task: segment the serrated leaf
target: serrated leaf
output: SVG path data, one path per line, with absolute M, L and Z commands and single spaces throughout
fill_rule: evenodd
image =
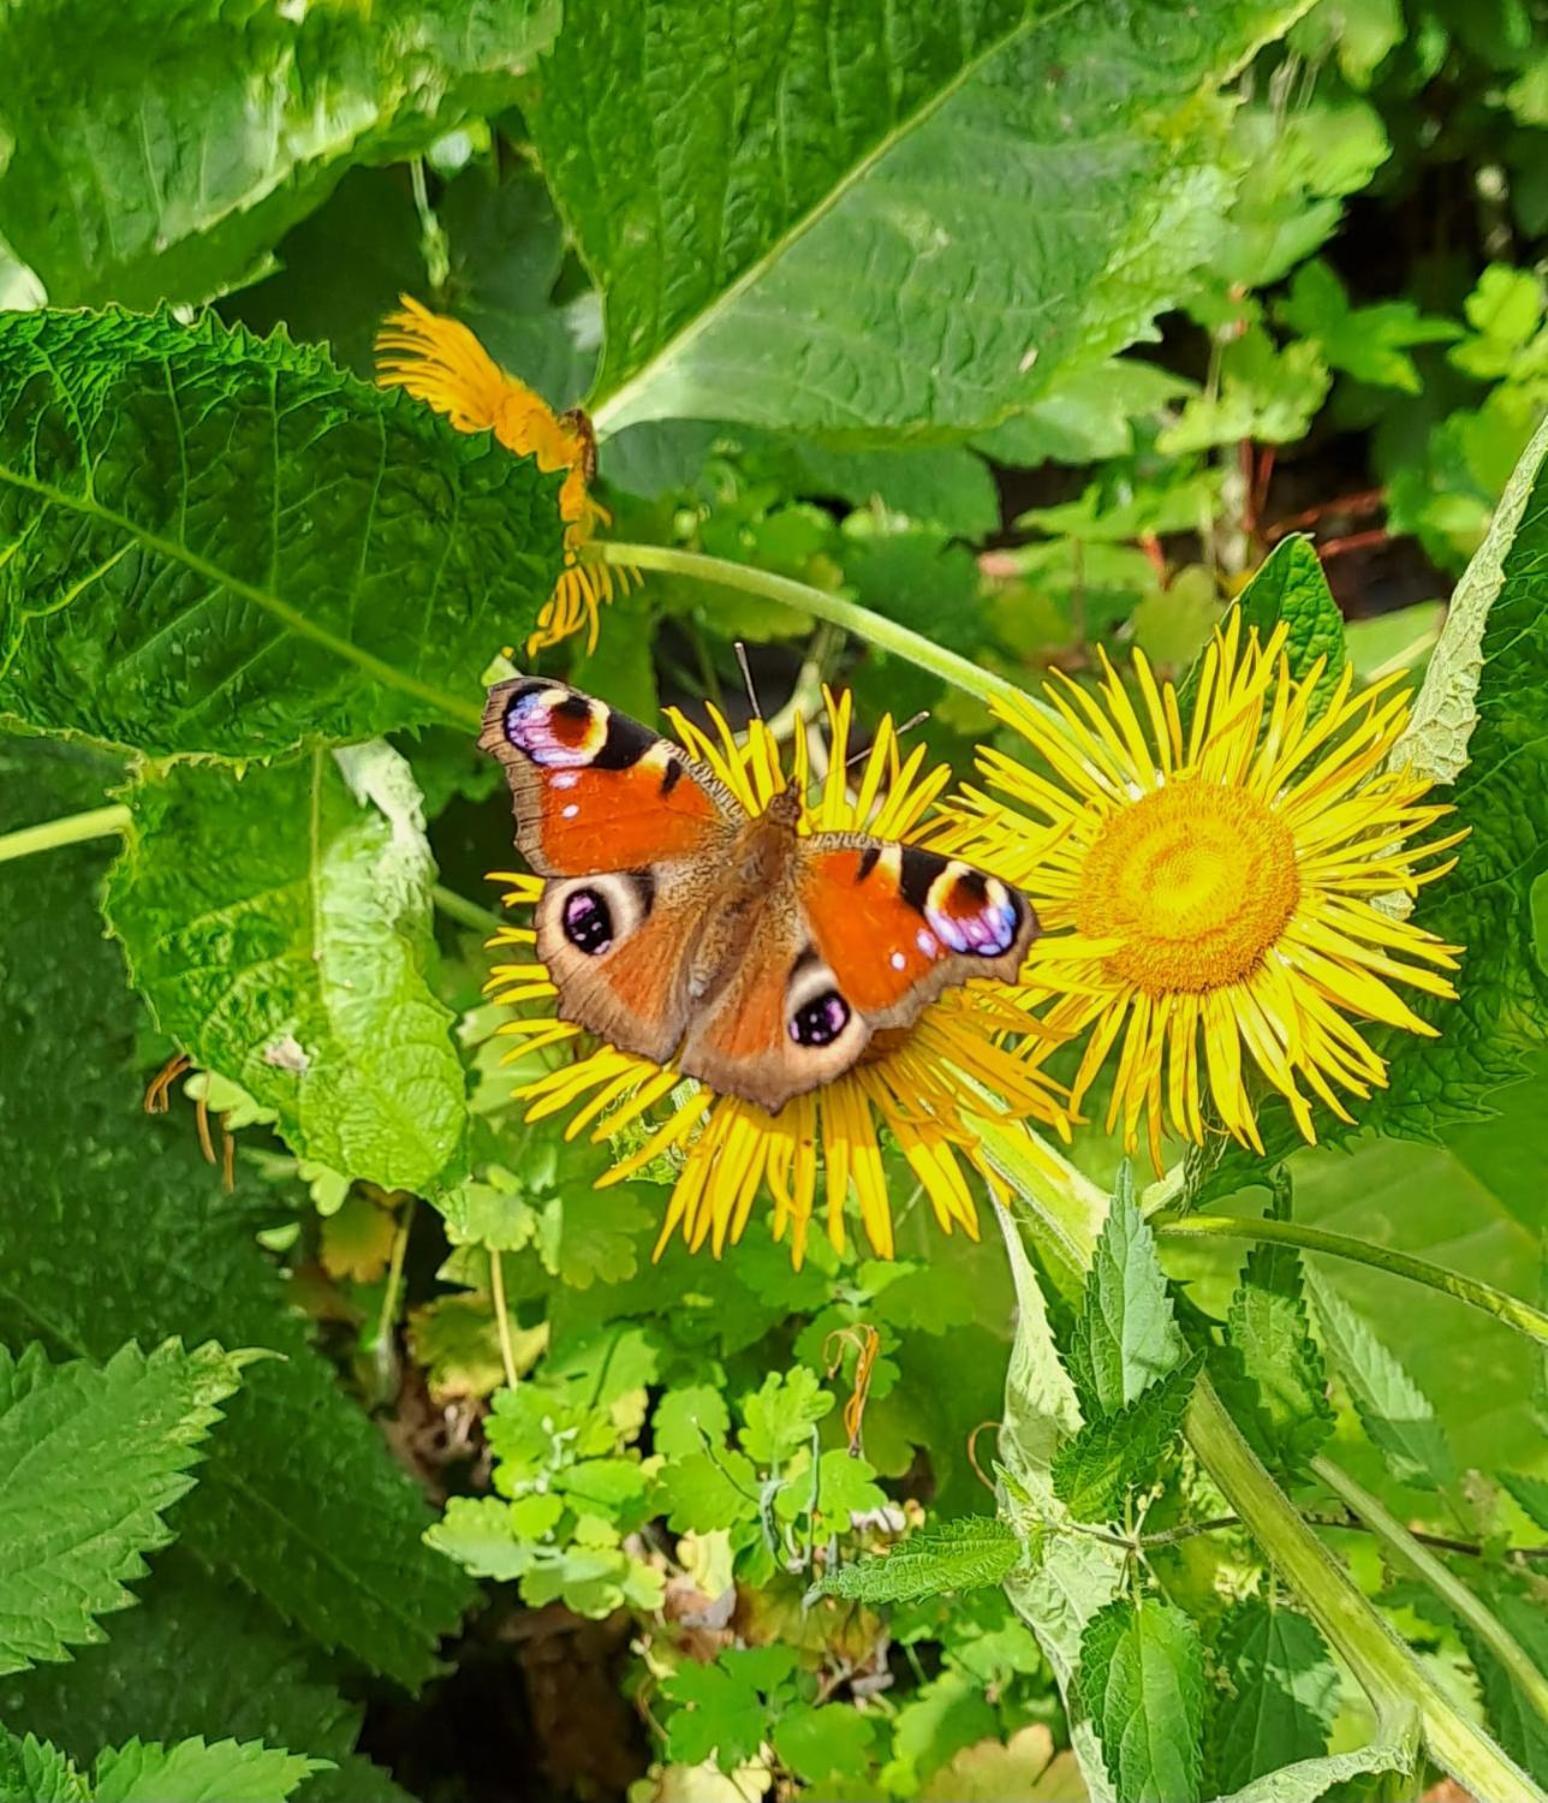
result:
M 1463 1641 L 1478 1675 L 1487 1717 L 1503 1747 L 1540 1785 L 1548 1785 L 1548 1726 L 1535 1703 L 1513 1679 L 1508 1669 L 1466 1622 L 1458 1622 Z M 1513 1581 L 1501 1572 L 1485 1576 L 1479 1585 L 1485 1604 L 1505 1631 L 1539 1670 L 1548 1670 L 1548 1634 L 1540 1586 L 1531 1579 Z
M 221 1415 L 218 1405 L 237 1391 L 242 1361 L 210 1343 L 190 1353 L 171 1341 L 146 1357 L 131 1342 L 99 1369 L 84 1361 L 51 1366 L 40 1344 L 27 1347 L 18 1358 L 0 1345 L 0 1621 L 0 1674 L 67 1657 L 66 1648 L 101 1637 L 93 1619 L 134 1601 L 124 1584 L 145 1574 L 144 1555 L 172 1538 L 163 1513 L 191 1488 L 202 1441 Z
M 1429 1401 L 1368 1323 L 1317 1273 L 1308 1273 L 1308 1285 L 1322 1331 L 1322 1340 L 1368 1434 L 1383 1454 L 1397 1480 L 1423 1489 L 1445 1489 L 1454 1483 L 1458 1474 L 1450 1445 Z
M 745 1423 L 740 1437 L 742 1450 L 759 1465 L 778 1469 L 793 1453 L 809 1444 L 813 1425 L 830 1413 L 836 1401 L 832 1393 L 822 1389 L 816 1374 L 804 1365 L 796 1365 L 786 1372 L 769 1372 L 759 1390 L 744 1397 L 739 1405 Z
M 1173 1605 L 1146 1597 L 1114 1600 L 1088 1623 L 1081 1639 L 1079 1690 L 1081 1703 L 1094 1724 L 1118 1803 L 1198 1803 L 1202 1795 L 1202 1743 L 1205 1697 L 1202 1647 L 1192 1621 Z
M 1215 1632 L 1214 1657 L 1229 1686 L 1216 1695 L 1211 1724 L 1211 1778 L 1217 1789 L 1234 1791 L 1267 1774 L 1300 1761 L 1322 1757 L 1338 1706 L 1340 1685 L 1338 1671 L 1316 1626 L 1296 1610 L 1251 1598 L 1236 1605 Z
M 953 1591 L 1000 1583 L 1022 1556 L 1021 1541 L 1007 1524 L 995 1516 L 969 1516 L 944 1521 L 916 1531 L 884 1555 L 873 1554 L 826 1572 L 818 1587 L 822 1594 L 844 1597 L 873 1605 L 921 1599 Z
M 1052 13 L 1002 0 L 947 22 L 924 0 L 864 5 L 835 19 L 817 10 L 744 13 L 721 0 L 684 21 L 618 2 L 573 14 L 531 83 L 525 107 L 546 176 L 605 299 L 605 351 L 593 400 L 603 436 L 633 422 L 671 417 L 738 420 L 827 433 L 982 430 L 1036 397 L 1067 362 L 1096 360 L 1128 343 L 1185 287 L 1223 226 L 1225 117 L 1207 98 L 1212 85 L 1294 13 L 1216 0 L 1187 16 L 1138 0 L 1098 13 Z M 1033 255 L 1020 228 L 1030 206 L 1041 222 Z M 604 143 L 589 127 L 604 110 L 612 125 Z
M 0 1212 L 0 1336 L 13 1343 L 39 1337 L 57 1356 L 109 1357 L 131 1336 L 199 1343 L 213 1335 L 284 1354 L 252 1367 L 179 1518 L 180 1541 L 212 1568 L 246 1583 L 313 1638 L 411 1686 L 430 1674 L 437 1639 L 454 1626 L 471 1593 L 461 1573 L 420 1544 L 429 1513 L 414 1485 L 393 1463 L 373 1425 L 338 1386 L 333 1366 L 315 1353 L 252 1232 L 274 1220 L 269 1195 L 260 1213 L 242 1181 L 229 1198 L 200 1156 L 186 1114 L 162 1130 L 145 1118 L 133 1051 L 139 1010 L 126 986 L 117 946 L 103 938 L 92 894 L 104 857 L 87 846 L 0 868 L 0 1138 L 7 1148 L 6 1197 Z M 44 745 L 0 744 L 0 829 L 56 811 L 48 776 L 61 760 Z M 60 1072 L 69 1071 L 70 1107 L 60 1107 Z
M 1336 1788 L 1363 1777 L 1391 1773 L 1407 1776 L 1414 1768 L 1418 1754 L 1418 1722 L 1416 1714 L 1390 1725 L 1371 1742 L 1352 1751 L 1303 1760 L 1267 1773 L 1218 1803 L 1322 1803 L 1325 1798 L 1339 1794 Z
M 320 1762 L 255 1742 L 241 1743 L 228 1739 L 211 1744 L 198 1737 L 168 1746 L 136 1740 L 99 1755 L 94 1772 L 93 1803 L 284 1803 Z
M 1548 1480 L 1522 1473 L 1502 1472 L 1497 1475 L 1499 1481 L 1540 1530 L 1548 1533 Z
M 1333 1428 L 1333 1413 L 1326 1395 L 1326 1374 L 1319 1349 L 1313 1340 L 1303 1294 L 1304 1280 L 1301 1256 L 1293 1246 L 1263 1243 L 1250 1251 L 1227 1316 L 1230 1343 L 1240 1357 L 1243 1370 L 1256 1389 L 1255 1406 L 1277 1462 L 1294 1471 L 1314 1455 Z
M 854 1457 L 841 1447 L 822 1452 L 817 1462 L 817 1480 L 814 1487 L 809 1465 L 798 1463 L 775 1497 L 775 1515 L 784 1522 L 810 1515 L 814 1526 L 827 1535 L 847 1531 L 853 1515 L 868 1515 L 887 1506 L 888 1498 L 874 1481 L 874 1468 L 862 1458 Z
M 1155 1480 L 1157 1467 L 1178 1433 L 1204 1356 L 1201 1351 L 1150 1384 L 1134 1401 L 1117 1412 L 1091 1420 L 1056 1456 L 1052 1473 L 1055 1492 L 1077 1521 L 1099 1522 L 1113 1519 L 1125 1491 Z
M 298 1803 L 409 1803 L 387 1773 L 353 1752 L 364 1710 L 315 1675 L 311 1651 L 256 1598 L 235 1584 L 215 1578 L 176 1546 L 158 1555 L 149 1580 L 138 1589 L 138 1606 L 117 1617 L 105 1642 L 75 1651 L 68 1665 L 42 1667 L 0 1680 L 0 1719 L 26 1723 L 87 1768 L 102 1747 L 120 1745 L 136 1735 L 168 1744 L 191 1738 L 253 1740 L 333 1762 L 333 1769 L 316 1773 L 296 1793 Z
M 662 1682 L 663 1695 L 679 1706 L 667 1725 L 667 1746 L 670 1758 L 696 1764 L 712 1757 L 725 1772 L 757 1754 L 768 1724 L 771 1700 L 781 1695 L 795 1668 L 795 1653 L 787 1647 L 728 1649 L 711 1665 L 682 1664 Z
M 1183 1351 L 1151 1232 L 1135 1203 L 1131 1170 L 1123 1166 L 1087 1279 L 1077 1328 L 1069 1348 L 1070 1373 L 1087 1416 L 1116 1412 L 1136 1400 L 1148 1385 L 1176 1365 Z
M 63 1751 L 30 1733 L 17 1737 L 0 1728 L 0 1803 L 90 1803 L 91 1793 L 85 1778 Z
M 638 1233 L 650 1218 L 636 1196 L 624 1189 L 596 1189 L 583 1177 L 566 1185 L 561 1195 L 544 1205 L 536 1240 L 546 1268 L 571 1288 L 584 1290 L 597 1280 L 611 1285 L 632 1277 L 638 1267 Z
M 397 727 L 452 718 L 477 729 L 478 675 L 494 650 L 525 632 L 550 592 L 562 557 L 556 478 L 482 438 L 460 433 L 426 407 L 338 372 L 321 352 L 223 329 L 209 316 L 193 328 L 109 310 L 106 314 L 0 313 L 0 540 L 9 550 L 0 574 L 0 711 L 44 732 L 72 732 L 140 752 L 270 756 L 309 742 L 365 740 Z
M 322 750 L 238 776 L 218 765 L 179 765 L 128 792 L 134 822 L 106 887 L 106 913 L 158 1025 L 202 1066 L 234 1081 L 277 1118 L 278 1131 L 299 1157 L 391 1189 L 425 1192 L 458 1180 L 465 1170 L 466 1079 L 451 1037 L 452 1013 L 431 990 L 433 864 L 409 764 L 380 742 L 329 754 Z
M 1255 573 L 1238 599 L 1244 626 L 1255 626 L 1264 642 L 1280 622 L 1287 628 L 1285 654 L 1293 677 L 1304 678 L 1319 658 L 1325 662 L 1317 693 L 1323 698 L 1331 691 L 1347 661 L 1342 614 L 1330 590 L 1315 546 L 1304 535 L 1294 534 L 1279 542 Z
M 522 0 L 485 12 L 433 0 L 374 9 L 271 9 L 233 13 L 214 4 L 123 16 L 126 43 L 105 49 L 93 34 L 97 16 L 78 0 L 28 0 L 0 18 L 0 64 L 10 72 L 0 104 L 0 134 L 11 150 L 0 176 L 0 211 L 17 252 L 39 272 L 56 304 L 78 306 L 114 300 L 144 308 L 163 298 L 197 303 L 247 278 L 287 227 L 319 204 L 350 165 L 414 157 L 466 119 L 513 104 L 518 70 L 553 34 L 560 9 L 544 0 Z M 154 58 L 129 48 L 141 23 L 157 32 Z

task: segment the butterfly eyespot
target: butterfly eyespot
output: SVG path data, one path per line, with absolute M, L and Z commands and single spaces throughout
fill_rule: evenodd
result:
M 851 1017 L 851 1010 L 837 990 L 828 989 L 801 1005 L 790 1018 L 789 1029 L 791 1037 L 798 1045 L 815 1048 L 830 1044 L 841 1034 Z
M 590 955 L 598 955 L 610 948 L 614 935 L 612 913 L 604 897 L 593 889 L 578 889 L 565 899 L 562 914 L 562 924 L 565 938 L 581 952 Z

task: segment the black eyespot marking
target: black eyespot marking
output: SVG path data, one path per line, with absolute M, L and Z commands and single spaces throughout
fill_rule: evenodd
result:
M 624 873 L 634 891 L 641 919 L 648 917 L 653 908 L 656 894 L 656 879 L 649 867 Z
M 677 758 L 668 758 L 661 782 L 659 792 L 662 799 L 669 795 L 683 776 L 683 766 Z
M 791 968 L 790 977 L 792 981 L 803 971 L 813 965 L 820 963 L 820 955 L 813 944 L 808 943 L 796 957 Z
M 573 892 L 565 900 L 562 912 L 562 926 L 566 939 L 580 951 L 588 955 L 599 955 L 610 947 L 613 937 L 613 923 L 611 911 L 604 897 L 595 889 L 581 889 Z
M 932 885 L 949 861 L 943 856 L 914 847 L 905 847 L 902 853 L 900 875 L 900 892 L 904 900 L 919 912 L 924 912 Z
M 587 698 L 577 693 L 572 693 L 553 705 L 551 711 L 553 715 L 570 719 L 585 720 L 590 717 L 592 705 Z
M 796 1009 L 789 1023 L 790 1035 L 797 1044 L 805 1047 L 816 1048 L 830 1044 L 841 1034 L 851 1017 L 851 1009 L 837 990 L 828 989 Z
M 956 888 L 959 896 L 966 896 L 976 903 L 982 903 L 988 899 L 988 884 L 986 876 L 975 868 L 964 868 L 957 877 Z
M 877 846 L 870 846 L 865 849 L 860 860 L 855 879 L 857 884 L 864 881 L 870 876 L 881 856 L 881 848 Z
M 608 717 L 606 736 L 592 763 L 594 768 L 605 770 L 631 769 L 657 742 L 657 736 L 641 725 L 613 710 Z

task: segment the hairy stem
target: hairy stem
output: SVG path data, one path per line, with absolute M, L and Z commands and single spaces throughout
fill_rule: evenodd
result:
M 940 678 L 987 704 L 996 700 L 1025 707 L 1031 698 L 1014 684 L 937 645 L 921 635 L 855 603 L 803 583 L 731 561 L 674 547 L 606 542 L 597 547 L 604 561 L 649 570 L 656 570 L 760 596 L 842 628 Z
M 130 821 L 130 810 L 123 804 L 113 804 L 56 819 L 0 836 L 0 862 L 122 833 Z
M 1352 1477 L 1324 1456 L 1313 1459 L 1311 1468 L 1321 1480 L 1383 1544 L 1396 1561 L 1411 1569 L 1479 1638 L 1507 1670 L 1512 1680 L 1544 1721 L 1548 1721 L 1548 1681 L 1486 1604 L 1454 1576 L 1439 1558 Z
M 1154 1219 L 1149 1223 L 1158 1238 L 1176 1240 L 1201 1237 L 1214 1237 L 1284 1243 L 1370 1266 L 1424 1285 L 1489 1314 L 1541 1344 L 1548 1345 L 1548 1314 L 1486 1283 L 1393 1248 L 1375 1245 L 1355 1238 L 1290 1221 L 1193 1214 L 1176 1220 Z

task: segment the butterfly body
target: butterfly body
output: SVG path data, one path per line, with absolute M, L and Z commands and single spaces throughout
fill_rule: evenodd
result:
M 859 833 L 804 833 L 801 795 L 787 787 L 752 817 L 710 769 L 605 704 L 556 682 L 520 676 L 491 688 L 480 744 L 502 761 L 513 792 L 517 845 L 546 884 L 536 912 L 537 952 L 556 986 L 558 1013 L 620 1047 L 776 1112 L 791 1098 L 832 1080 L 859 1062 L 876 1033 L 909 1027 L 941 990 L 979 975 L 1013 980 L 1037 925 L 1021 894 L 959 860 Z

